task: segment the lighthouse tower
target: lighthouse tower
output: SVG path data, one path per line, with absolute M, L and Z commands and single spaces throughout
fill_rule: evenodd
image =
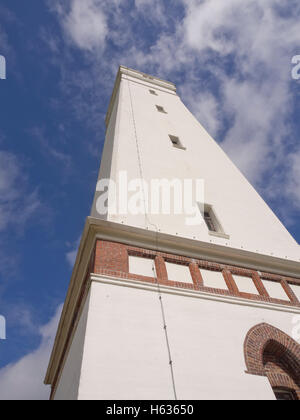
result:
M 120 66 L 106 117 L 106 137 L 91 216 L 87 218 L 52 353 L 45 382 L 52 385 L 51 399 L 103 399 L 107 400 L 176 399 L 300 399 L 300 345 L 297 341 L 300 321 L 300 247 L 251 185 L 185 106 L 178 95 L 175 84 Z

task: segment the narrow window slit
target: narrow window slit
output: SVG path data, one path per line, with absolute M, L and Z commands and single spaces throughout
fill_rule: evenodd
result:
M 182 144 L 179 138 L 179 137 L 173 135 L 169 135 L 169 137 L 174 147 L 177 148 L 184 150 L 186 150 L 186 149 Z
M 165 107 L 159 106 L 161 105 L 156 105 L 157 111 L 163 113 L 167 114 L 167 113 L 164 108 Z

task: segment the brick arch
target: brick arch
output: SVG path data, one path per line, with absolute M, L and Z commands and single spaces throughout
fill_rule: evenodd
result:
M 274 390 L 278 388 L 289 389 L 295 392 L 300 400 L 300 345 L 285 333 L 269 324 L 264 323 L 254 326 L 248 333 L 245 340 L 244 347 L 245 360 L 247 368 L 247 373 L 256 375 L 265 376 L 268 378 L 271 385 Z

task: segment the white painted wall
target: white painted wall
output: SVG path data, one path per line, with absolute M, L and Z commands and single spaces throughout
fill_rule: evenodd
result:
M 267 280 L 262 280 L 263 283 L 266 289 L 270 296 L 270 297 L 278 299 L 286 300 L 290 300 L 289 299 L 283 288 L 280 283 Z
M 133 119 L 134 118 L 144 179 L 149 183 L 153 178 L 182 179 L 196 179 L 200 178 L 205 180 L 205 201 L 213 207 L 226 234 L 230 235 L 230 240 L 209 235 L 206 225 L 196 226 L 186 226 L 185 215 L 151 215 L 150 219 L 162 232 L 214 243 L 236 248 L 284 258 L 299 260 L 299 246 L 287 231 L 262 199 L 216 143 L 188 110 L 177 95 L 170 90 L 153 86 L 159 96 L 150 95 L 149 90 L 151 83 L 123 75 L 112 116 L 108 128 L 105 148 L 103 153 L 101 177 L 109 175 L 116 180 L 120 171 L 127 171 L 129 180 L 141 177 Z M 154 228 L 142 215 L 116 215 L 109 213 L 108 220 L 132 226 Z M 186 149 L 182 150 L 172 147 L 168 134 L 179 136 Z M 168 114 L 159 113 L 156 108 L 156 104 L 163 106 Z M 94 203 L 91 216 L 98 217 Z M 131 111 L 131 98 L 133 107 L 133 115 Z
M 78 394 L 81 372 L 81 365 L 82 361 L 85 337 L 89 308 L 90 295 L 88 295 L 78 324 L 64 366 L 54 397 L 55 400 L 75 400 L 78 398 Z
M 167 351 L 158 296 L 157 292 L 144 290 L 137 288 L 93 282 L 92 286 L 79 392 L 78 399 L 173 399 Z M 267 379 L 246 374 L 243 350 L 244 340 L 249 330 L 258 323 L 266 322 L 290 335 L 292 334 L 294 314 L 243 305 L 239 305 L 193 297 L 187 297 L 163 293 L 163 302 L 174 368 L 176 386 L 179 399 L 275 399 Z
M 300 286 L 296 285 L 290 285 L 290 286 L 300 301 Z
M 153 399 L 157 398 L 172 399 L 172 392 L 169 385 L 170 381 L 167 350 L 165 346 L 159 302 L 152 293 L 143 292 L 123 287 L 92 283 L 89 316 L 87 328 L 79 395 L 79 399 Z
M 253 281 L 252 278 L 247 277 L 243 276 L 233 275 L 233 277 L 240 292 L 242 292 L 257 295 L 259 294 L 258 290 L 257 290 Z
M 200 271 L 203 279 L 204 286 L 211 288 L 221 289 L 224 290 L 228 290 L 228 288 L 223 276 L 224 275 L 220 272 L 213 272 L 215 271 L 201 269 Z
M 150 277 L 154 277 L 155 273 L 155 263 L 153 259 L 139 257 L 133 256 L 129 256 L 129 273 L 139 275 Z M 154 267 L 154 272 L 153 270 Z
M 168 275 L 168 280 L 177 282 L 181 282 L 190 284 L 194 284 L 191 276 L 189 267 L 183 265 L 166 262 L 166 267 Z

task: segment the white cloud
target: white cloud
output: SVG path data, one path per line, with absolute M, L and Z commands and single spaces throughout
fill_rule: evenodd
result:
M 282 164 L 284 142 L 289 128 L 286 121 L 291 109 L 290 74 L 290 54 L 299 41 L 297 13 L 287 16 L 280 15 L 276 7 L 279 3 L 273 0 L 264 1 L 248 0 L 241 2 L 237 0 L 191 1 L 186 1 L 187 14 L 183 23 L 185 44 L 199 54 L 210 57 L 209 50 L 221 59 L 225 56 L 231 54 L 234 60 L 235 69 L 231 70 L 229 74 L 221 66 L 215 65 L 216 81 L 220 83 L 222 96 L 220 106 L 224 115 L 229 115 L 232 122 L 222 145 L 238 165 L 254 183 L 259 184 L 264 178 L 264 174 L 271 169 L 276 170 L 276 164 Z M 210 113 L 218 125 L 218 114 L 213 107 Z
M 49 399 L 50 391 L 49 387 L 44 385 L 43 383 L 53 344 L 62 308 L 61 305 L 57 310 L 55 315 L 48 324 L 40 328 L 41 343 L 38 349 L 22 358 L 18 361 L 5 367 L 0 370 L 0 400 L 44 400 Z
M 295 181 L 294 163 L 288 164 L 286 157 L 290 152 L 287 148 L 286 138 L 290 137 L 288 147 L 295 147 L 296 137 L 291 134 L 289 121 L 293 105 L 293 95 L 291 91 L 291 58 L 299 47 L 299 27 L 300 5 L 296 0 L 226 0 L 177 0 L 170 9 L 164 8 L 164 3 L 153 0 L 135 0 L 135 8 L 127 2 L 126 15 L 121 14 L 119 1 L 109 2 L 103 1 L 81 2 L 87 5 L 83 22 L 89 21 L 92 28 L 93 19 L 88 12 L 95 7 L 94 14 L 100 13 L 106 16 L 106 39 L 122 40 L 123 51 L 110 51 L 109 59 L 95 53 L 94 62 L 90 64 L 90 72 L 93 82 L 85 83 L 85 87 L 91 91 L 107 89 L 107 77 L 116 71 L 116 63 L 122 63 L 176 82 L 178 74 L 182 82 L 177 85 L 184 101 L 200 121 L 217 140 L 222 141 L 223 148 L 246 175 L 256 186 L 264 189 L 267 198 L 272 196 L 272 190 L 276 189 L 274 182 L 284 166 L 286 172 L 285 187 L 281 191 L 294 205 L 298 202 L 289 185 Z M 140 18 L 152 23 L 151 44 L 147 43 L 147 34 L 136 33 L 136 23 Z M 76 42 L 79 49 L 85 44 L 84 32 L 78 31 L 79 37 Z M 62 20 L 64 26 L 75 8 L 72 0 L 72 7 Z M 174 11 L 179 6 L 186 12 L 180 20 Z M 99 120 L 99 111 L 91 113 L 91 119 Z M 86 50 L 93 48 L 93 41 L 87 41 Z M 76 27 L 77 19 L 73 19 L 73 26 Z M 84 85 L 80 80 L 80 88 Z
M 53 6 L 58 14 L 62 25 L 69 39 L 79 48 L 83 50 L 92 51 L 95 49 L 103 49 L 108 30 L 105 12 L 102 10 L 103 6 L 103 1 L 99 0 L 71 0 L 67 9 L 65 5 L 67 3 L 59 1 Z
M 189 106 L 195 116 L 212 136 L 217 135 L 221 125 L 220 111 L 219 109 L 217 100 L 214 95 L 209 92 L 205 92 L 196 94 L 192 92 L 192 85 L 187 83 L 182 87 L 182 92 L 184 97 L 189 98 Z
M 165 8 L 164 3 L 160 0 L 135 0 L 136 13 L 143 15 L 146 19 L 158 24 L 163 27 L 168 25 L 168 23 L 170 20 L 170 15 Z
M 245 0 L 241 2 L 237 0 L 182 0 L 186 13 L 184 19 L 174 27 L 174 33 L 162 32 L 158 41 L 145 53 L 132 46 L 132 52 L 138 65 L 150 68 L 154 67 L 169 80 L 175 72 L 183 72 L 185 82 L 179 87 L 184 100 L 199 120 L 213 135 L 217 135 L 220 128 L 224 128 L 224 121 L 227 120 L 227 129 L 223 139 L 223 148 L 256 186 L 263 184 L 266 192 L 271 191 L 274 178 L 265 176 L 266 173 L 280 171 L 284 165 L 287 171 L 291 171 L 293 166 L 286 165 L 286 139 L 290 129 L 288 119 L 291 113 L 293 96 L 290 88 L 291 78 L 291 54 L 299 44 L 299 20 L 300 6 L 295 2 Z M 291 13 L 283 13 L 278 8 L 286 6 Z M 228 58 L 231 63 L 231 69 L 226 68 Z M 209 77 L 214 78 L 214 83 L 208 84 Z M 216 92 L 212 87 L 219 87 Z

